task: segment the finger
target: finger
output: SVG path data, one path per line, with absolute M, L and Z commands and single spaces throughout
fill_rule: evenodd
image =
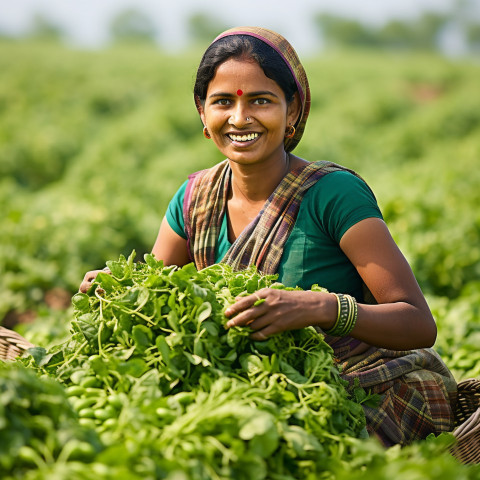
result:
M 249 295 L 245 297 L 237 297 L 236 302 L 228 307 L 225 311 L 225 316 L 230 317 L 237 315 L 244 311 L 253 307 L 255 303 L 262 300 L 260 296 L 256 294 Z
M 82 293 L 86 293 L 96 278 L 96 276 L 92 276 L 88 278 L 86 278 L 84 279 L 79 288 L 79 291 Z
M 253 322 L 256 318 L 256 313 L 251 309 L 249 309 L 235 316 L 226 323 L 225 326 L 227 328 L 236 327 L 247 326 Z
M 264 316 L 268 312 L 268 308 L 262 304 L 256 307 L 253 306 L 243 311 L 232 318 L 226 323 L 225 327 L 230 328 L 236 326 L 249 326 L 260 317 Z
M 271 317 L 267 314 L 263 315 L 260 315 L 250 321 L 247 322 L 246 325 L 255 331 L 259 331 L 264 329 L 269 326 L 272 321 Z
M 251 334 L 250 338 L 255 341 L 263 341 L 267 339 L 271 336 L 281 332 L 283 330 L 280 330 L 276 324 L 269 324 L 268 326 Z
M 262 330 L 254 333 L 250 335 L 250 338 L 255 341 L 264 341 L 268 339 L 268 337 Z

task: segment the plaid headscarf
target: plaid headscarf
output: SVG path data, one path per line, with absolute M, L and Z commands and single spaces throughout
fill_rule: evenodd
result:
M 303 134 L 310 109 L 310 91 L 307 76 L 297 54 L 289 42 L 282 36 L 274 31 L 259 27 L 236 27 L 226 31 L 219 35 L 212 43 L 227 36 L 236 35 L 248 35 L 257 38 L 272 47 L 280 56 L 284 61 L 290 70 L 295 81 L 299 94 L 302 107 L 301 113 L 294 126 L 296 130 L 294 137 L 285 139 L 285 150 L 290 153 L 298 144 Z

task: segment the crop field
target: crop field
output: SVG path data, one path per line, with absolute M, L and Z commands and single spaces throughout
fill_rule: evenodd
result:
M 10 448 L 0 453 L 0 477 L 7 479 L 149 479 L 189 480 L 238 478 L 287 480 L 312 479 L 480 479 L 479 468 L 461 466 L 448 453 L 449 435 L 403 448 L 385 449 L 365 438 L 359 404 L 376 400 L 359 391 L 347 398 L 332 365 L 329 350 L 321 341 L 313 346 L 311 337 L 291 334 L 266 347 L 247 345 L 246 337 L 220 334 L 221 311 L 235 292 L 249 291 L 271 280 L 250 272 L 248 277 L 217 271 L 205 276 L 187 268 L 173 273 L 148 256 L 170 198 L 189 174 L 223 160 L 212 143 L 204 138 L 191 91 L 201 51 L 170 56 L 152 47 L 120 47 L 99 51 L 74 51 L 58 45 L 0 41 L 0 300 L 0 325 L 13 327 L 39 348 L 21 364 L 0 368 L 0 444 Z M 355 170 L 372 186 L 391 233 L 410 263 L 437 321 L 438 335 L 435 347 L 458 380 L 480 376 L 480 63 L 431 55 L 333 51 L 304 59 L 312 93 L 312 108 L 303 139 L 294 153 L 309 160 L 330 160 Z M 98 283 L 107 296 L 75 294 L 85 272 L 107 264 L 117 270 L 115 276 L 100 275 Z M 239 355 L 215 349 L 215 339 Z M 18 399 L 38 398 L 36 405 Z M 297 349 L 307 356 L 301 361 Z

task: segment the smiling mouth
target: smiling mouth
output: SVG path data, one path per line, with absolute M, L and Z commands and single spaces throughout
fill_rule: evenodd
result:
M 259 137 L 259 133 L 250 133 L 245 135 L 227 134 L 227 135 L 232 141 L 239 142 L 246 142 L 254 140 Z

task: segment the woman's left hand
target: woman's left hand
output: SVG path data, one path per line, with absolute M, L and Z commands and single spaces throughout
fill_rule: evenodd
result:
M 250 295 L 237 298 L 235 303 L 225 310 L 225 316 L 231 319 L 226 323 L 226 329 L 235 326 L 249 326 L 254 332 L 251 336 L 252 340 L 265 340 L 270 336 L 288 330 L 300 329 L 309 326 L 319 326 L 327 329 L 334 323 L 336 316 L 337 302 L 335 296 L 330 293 L 306 291 L 292 291 L 264 288 Z

